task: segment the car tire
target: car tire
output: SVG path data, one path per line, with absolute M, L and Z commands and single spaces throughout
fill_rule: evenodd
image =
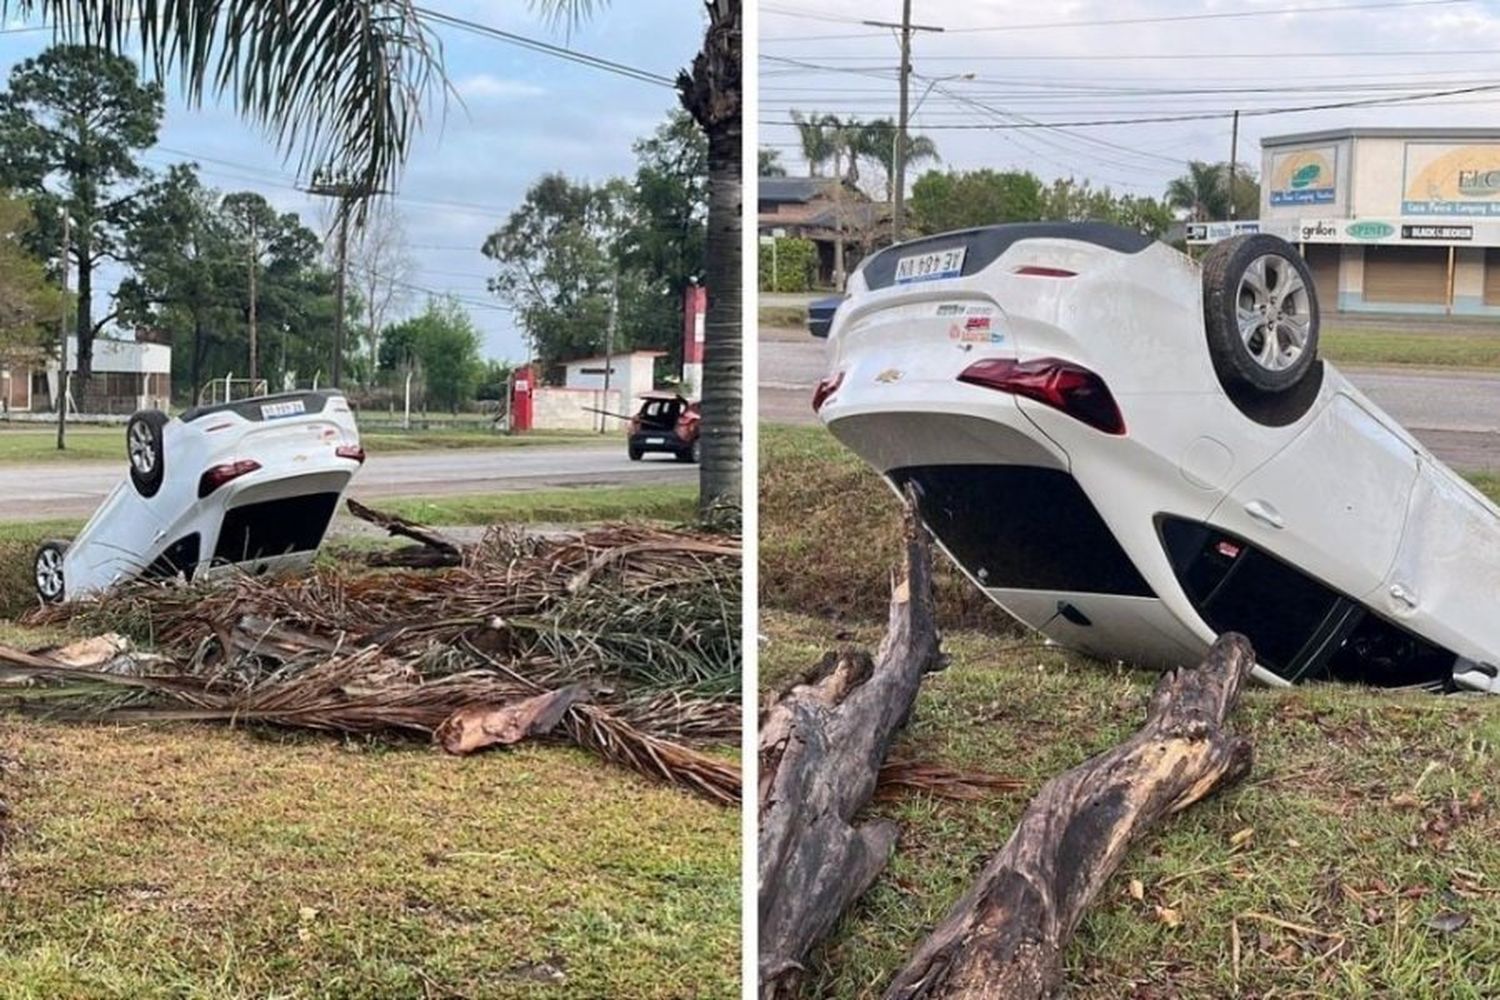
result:
M 47 540 L 39 546 L 34 559 L 34 578 L 37 595 L 44 604 L 56 604 L 63 600 L 66 594 L 63 561 L 70 544 L 64 540 Z
M 1279 237 L 1262 233 L 1237 236 L 1217 243 L 1202 260 L 1204 321 L 1211 360 L 1225 390 L 1247 388 L 1265 396 L 1285 393 L 1297 386 L 1316 367 L 1320 323 L 1319 306 L 1311 272 L 1294 246 Z
M 628 445 L 628 456 L 631 461 L 642 461 L 643 452 L 640 448 L 634 445 Z
M 129 465 L 131 482 L 139 495 L 145 498 L 153 497 L 161 489 L 165 472 L 164 437 L 163 430 L 169 419 L 164 413 L 154 410 L 142 410 L 131 416 L 126 429 L 127 459 Z

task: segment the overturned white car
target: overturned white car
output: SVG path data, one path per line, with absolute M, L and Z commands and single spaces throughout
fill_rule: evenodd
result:
M 37 595 L 46 603 L 76 599 L 136 577 L 195 577 L 229 567 L 257 574 L 306 566 L 314 558 L 349 480 L 366 460 L 354 418 L 345 396 L 335 391 L 278 394 L 189 409 L 175 420 L 156 410 L 134 414 L 125 429 L 129 475 L 114 488 L 75 539 L 47 542 L 40 547 L 34 560 Z
M 1274 684 L 1337 678 L 1376 685 L 1500 691 L 1500 511 L 1318 357 L 1318 305 L 1311 275 L 1292 245 L 1267 234 L 1244 236 L 1216 245 L 1200 266 L 1171 248 L 1134 233 L 1100 224 L 1021 224 L 950 233 L 895 246 L 873 255 L 853 278 L 831 333 L 831 369 L 813 402 L 830 431 L 898 487 L 914 486 L 924 522 L 965 575 L 1011 614 L 1061 644 L 1105 658 L 1161 667 L 1196 662 L 1218 633 L 1246 633 L 1258 653 L 1257 677 Z

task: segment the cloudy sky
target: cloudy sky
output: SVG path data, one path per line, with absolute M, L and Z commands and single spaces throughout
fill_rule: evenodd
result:
M 1258 166 L 1260 137 L 1331 127 L 1459 125 L 1500 126 L 1500 2 L 1493 0 L 1056 0 L 914 0 L 913 22 L 947 29 L 917 34 L 913 44 L 913 103 L 925 94 L 913 126 L 933 138 L 948 167 L 1028 168 L 1044 178 L 1073 175 L 1123 192 L 1159 196 L 1187 159 L 1228 160 L 1231 141 L 1229 111 L 1241 109 L 1240 159 Z M 761 137 L 794 173 L 803 171 L 788 111 L 827 112 L 862 118 L 896 117 L 898 48 L 893 32 L 860 24 L 863 19 L 900 20 L 900 0 L 767 0 L 761 6 Z M 1267 114 L 1272 109 L 1382 99 L 1484 86 L 1497 89 L 1436 100 L 1368 107 Z M 1107 125 L 1081 123 L 1143 118 L 1184 119 Z M 1056 127 L 997 129 L 992 126 L 1034 123 Z
M 486 353 L 496 357 L 523 359 L 523 342 L 509 315 L 485 289 L 488 261 L 477 251 L 484 238 L 519 204 L 530 184 L 543 173 L 560 170 L 576 178 L 596 180 L 634 171 L 633 140 L 654 130 L 676 103 L 671 89 L 623 78 L 464 31 L 435 25 L 449 77 L 463 100 L 433 114 L 414 150 L 396 198 L 418 270 L 411 283 L 429 291 L 459 294 L 485 334 Z M 520 0 L 430 0 L 433 9 L 672 77 L 700 48 L 704 24 L 699 4 L 687 0 L 617 0 L 569 36 L 537 20 Z M 285 162 L 257 130 L 241 121 L 229 105 L 190 109 L 173 87 L 158 147 L 144 157 L 156 169 L 186 159 L 197 159 L 206 182 L 224 190 L 258 190 L 282 210 L 296 210 L 316 228 L 327 210 L 297 190 L 296 164 Z M 50 32 L 16 19 L 0 28 L 0 82 L 15 63 L 39 53 L 50 44 Z M 425 294 L 415 290 L 407 308 L 420 308 Z M 98 307 L 104 306 L 108 290 L 100 292 Z

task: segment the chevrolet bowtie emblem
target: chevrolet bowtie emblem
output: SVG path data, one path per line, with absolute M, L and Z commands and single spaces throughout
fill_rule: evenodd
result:
M 896 382 L 902 378 L 904 373 L 898 369 L 887 369 L 876 376 L 876 381 L 881 383 L 888 384 Z

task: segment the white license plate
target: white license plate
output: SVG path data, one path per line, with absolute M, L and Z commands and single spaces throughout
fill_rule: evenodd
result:
M 649 437 L 645 440 L 647 444 L 658 445 L 666 444 L 666 439 L 663 437 Z
M 260 405 L 261 417 L 268 420 L 298 415 L 306 413 L 304 400 L 298 400 L 286 401 Z
M 961 276 L 967 250 L 964 246 L 904 257 L 898 260 L 895 277 L 895 284 L 903 284 L 952 278 Z

